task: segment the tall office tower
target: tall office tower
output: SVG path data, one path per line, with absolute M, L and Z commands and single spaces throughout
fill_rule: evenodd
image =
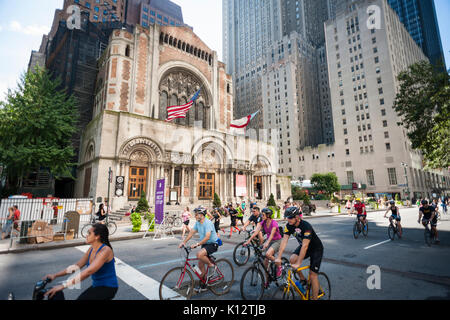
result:
M 322 141 L 319 143 L 330 144 L 334 143 L 334 134 L 333 117 L 331 99 L 329 82 L 327 56 L 325 44 L 324 45 L 316 49 L 316 54 L 317 78 L 319 94 L 320 106 L 321 120 L 320 124 L 322 129 Z
M 411 36 L 420 47 L 432 63 L 437 63 L 441 61 L 445 64 L 444 56 L 442 46 L 438 24 L 434 4 L 434 0 L 388 0 L 388 2 L 397 14 Z
M 166 26 L 184 26 L 182 11 L 180 6 L 168 0 L 127 0 L 126 11 L 126 23 L 133 25 L 140 24 L 145 27 L 147 27 L 151 24 L 155 24 Z
M 324 172 L 335 171 L 342 186 L 356 182 L 366 186 L 363 192 L 368 194 L 387 193 L 404 193 L 405 186 L 404 169 L 408 177 L 410 190 L 424 195 L 426 188 L 426 182 L 434 173 L 424 172 L 420 154 L 411 149 L 411 144 L 407 138 L 405 128 L 396 124 L 400 121 L 392 107 L 399 88 L 397 75 L 411 64 L 427 58 L 411 37 L 400 21 L 397 15 L 385 0 L 358 0 L 352 2 L 337 13 L 336 19 L 327 21 L 325 28 L 327 54 L 336 144 L 326 148 L 302 151 L 299 156 L 302 170 L 295 175 L 309 178 L 315 172 Z M 367 9 L 374 4 L 380 9 L 380 22 L 382 27 L 378 29 L 369 29 L 366 23 L 375 12 Z M 401 163 L 408 164 L 408 169 L 403 168 Z
M 316 48 L 302 36 L 294 31 L 284 37 L 280 42 L 273 44 L 270 50 L 272 54 L 267 56 L 265 64 L 267 65 L 262 74 L 262 93 L 264 121 L 264 128 L 276 128 L 275 132 L 269 136 L 269 142 L 278 143 L 279 173 L 292 175 L 296 170 L 298 163 L 296 155 L 300 149 L 306 146 L 318 146 L 322 141 L 322 134 L 320 100 L 318 82 L 319 78 L 316 66 Z
M 235 104 L 234 117 L 240 118 L 262 109 L 261 86 L 261 79 L 264 63 L 265 49 L 282 38 L 281 13 L 281 0 L 223 0 L 223 58 L 227 68 L 226 72 L 233 76 Z M 263 119 L 261 112 L 249 125 L 253 128 L 261 128 Z
M 328 0 L 286 0 L 282 1 L 283 35 L 287 35 L 294 30 L 316 46 L 324 45 L 324 23 L 328 18 Z

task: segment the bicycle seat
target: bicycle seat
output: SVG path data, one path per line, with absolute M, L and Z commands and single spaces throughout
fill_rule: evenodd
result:
M 215 262 L 217 260 L 216 257 L 215 257 L 211 254 L 206 256 L 213 262 Z

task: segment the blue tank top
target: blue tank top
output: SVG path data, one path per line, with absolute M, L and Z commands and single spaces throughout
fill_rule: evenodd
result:
M 104 264 L 97 272 L 92 275 L 93 287 L 107 287 L 118 288 L 118 283 L 115 270 L 115 260 L 114 258 L 109 262 Z M 88 268 L 90 264 L 89 262 L 91 254 L 93 249 L 91 249 L 89 255 L 87 264 Z M 97 251 L 95 257 L 99 251 L 106 245 L 104 243 Z

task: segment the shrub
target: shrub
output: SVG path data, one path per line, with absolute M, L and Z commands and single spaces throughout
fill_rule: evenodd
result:
M 218 195 L 216 194 L 218 193 L 214 193 L 213 207 L 216 208 L 220 208 L 221 206 L 221 201 Z
M 132 232 L 139 232 L 141 228 L 142 223 L 142 219 L 140 214 L 137 212 L 135 212 L 130 216 L 132 224 L 133 225 Z
M 268 207 L 276 207 L 276 203 L 274 197 L 274 196 L 271 192 L 269 200 L 267 204 Z
M 149 206 L 148 201 L 147 201 L 145 192 L 142 192 L 141 196 L 138 202 L 138 204 L 136 208 L 136 212 L 147 212 L 149 208 Z

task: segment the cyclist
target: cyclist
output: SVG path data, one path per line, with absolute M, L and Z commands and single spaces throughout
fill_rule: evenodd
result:
M 213 276 L 215 271 L 215 266 L 210 260 L 208 256 L 217 251 L 218 249 L 218 244 L 217 242 L 218 238 L 215 229 L 214 224 L 209 220 L 205 217 L 207 213 L 205 208 L 198 207 L 194 210 L 196 222 L 194 226 L 188 235 L 185 240 L 180 243 L 179 248 L 182 248 L 193 236 L 197 231 L 199 234 L 200 241 L 190 247 L 193 249 L 201 245 L 201 250 L 197 253 L 198 263 L 199 268 L 201 272 L 201 278 L 206 278 L 206 283 L 208 280 L 208 278 Z M 206 287 L 202 286 L 202 282 L 196 290 L 197 292 L 206 291 Z M 205 265 L 209 265 L 209 273 L 210 274 L 206 275 Z
M 362 203 L 360 198 L 357 198 L 352 210 L 352 213 L 354 213 L 356 209 L 357 215 L 357 220 L 361 221 L 364 225 L 367 223 L 366 220 L 367 215 L 366 208 L 364 203 Z
M 435 209 L 436 208 L 431 205 L 429 205 L 427 200 L 422 200 L 421 204 L 423 205 L 419 208 L 419 214 L 418 223 L 420 223 L 423 214 L 422 224 L 426 227 L 428 223 L 429 222 L 430 222 L 431 228 L 435 235 L 435 242 L 438 243 L 440 242 L 438 238 L 438 232 L 436 227 L 437 225 L 437 217 Z
M 290 235 L 294 235 L 297 240 L 299 245 L 290 257 L 290 263 L 294 269 L 298 269 L 301 265 L 304 259 L 310 258 L 310 275 L 312 290 L 312 299 L 317 300 L 319 288 L 318 274 L 323 254 L 323 246 L 321 241 L 309 223 L 301 219 L 300 214 L 300 210 L 296 207 L 291 207 L 286 210 L 284 214 L 288 221 L 284 229 L 284 235 L 275 261 L 279 267 L 281 264 L 281 258 L 288 243 Z M 300 270 L 298 273 L 300 277 L 302 285 L 306 285 L 306 279 Z
M 266 269 L 268 268 L 269 260 L 275 261 L 274 254 L 279 251 L 282 236 L 281 235 L 278 227 L 278 223 L 273 219 L 273 211 L 269 208 L 264 208 L 262 211 L 262 219 L 264 220 L 257 224 L 256 230 L 248 240 L 244 243 L 244 247 L 245 246 L 249 245 L 254 238 L 260 234 L 261 230 L 263 230 L 266 236 L 266 240 L 262 248 L 263 250 L 267 250 L 265 256 L 264 265 Z M 276 276 L 279 277 L 281 276 L 282 270 L 281 266 L 278 266 Z M 268 280 L 266 280 L 266 287 L 268 284 Z
M 106 217 L 106 212 L 104 208 L 104 204 L 102 202 L 99 206 L 98 212 L 97 213 L 98 221 L 104 223 L 103 221 Z
M 255 206 L 253 206 L 251 210 L 252 212 L 252 214 L 245 223 L 243 227 L 243 230 L 247 230 L 246 229 L 250 224 L 251 223 L 255 226 L 257 226 L 263 219 L 262 215 L 260 212 L 260 208 Z M 262 232 L 259 232 L 258 237 L 260 243 L 263 243 L 263 237 Z
M 390 210 L 392 214 L 389 218 L 389 220 L 391 223 L 394 218 L 397 222 L 397 225 L 400 238 L 402 235 L 402 228 L 400 223 L 401 219 L 399 211 L 399 209 L 396 205 L 395 207 L 395 202 L 394 200 L 390 200 L 390 206 L 385 213 L 384 218 L 385 216 L 385 219 L 387 214 Z
M 76 270 L 81 270 L 84 266 L 88 266 L 78 276 L 65 281 L 63 285 L 56 286 L 44 294 L 51 299 L 57 294 L 59 295 L 54 299 L 64 300 L 64 295 L 61 291 L 82 281 L 91 276 L 93 281 L 91 286 L 78 297 L 78 300 L 109 300 L 113 299 L 118 290 L 118 282 L 115 269 L 115 261 L 113 251 L 109 241 L 109 231 L 105 224 L 97 223 L 90 228 L 86 239 L 86 243 L 92 246 L 77 263 L 55 274 L 47 274 L 44 279 L 50 278 L 53 282 L 55 278 L 64 276 Z

